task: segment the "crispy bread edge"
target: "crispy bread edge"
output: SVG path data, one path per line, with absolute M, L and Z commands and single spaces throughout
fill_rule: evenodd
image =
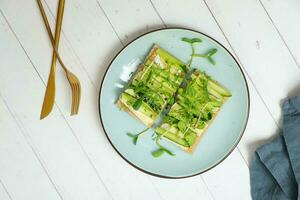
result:
M 136 119 L 140 121 L 148 127 L 151 128 L 154 123 L 154 121 L 151 123 L 146 123 L 136 115 L 135 114 L 135 113 L 130 110 L 127 106 L 127 105 L 120 101 L 120 99 L 118 99 L 118 102 L 117 100 L 116 104 L 118 107 L 126 112 Z

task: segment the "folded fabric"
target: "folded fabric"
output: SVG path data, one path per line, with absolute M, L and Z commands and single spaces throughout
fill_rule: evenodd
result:
M 257 149 L 253 157 L 250 168 L 251 195 L 254 200 L 300 200 L 300 189 L 299 185 L 300 181 L 300 96 L 287 99 L 282 106 L 283 110 L 283 129 L 280 135 L 270 142 Z

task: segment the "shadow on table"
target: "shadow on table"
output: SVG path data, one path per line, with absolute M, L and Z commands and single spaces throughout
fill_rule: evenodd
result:
M 278 122 L 278 126 L 280 127 L 271 137 L 259 140 L 256 141 L 248 144 L 247 147 L 248 151 L 251 156 L 248 158 L 250 159 L 249 162 L 250 162 L 255 151 L 258 148 L 264 144 L 271 141 L 276 137 L 277 137 L 282 130 L 281 130 L 283 119 L 282 114 Z M 287 93 L 287 97 L 283 99 L 280 101 L 280 105 L 282 105 L 284 101 L 291 97 L 297 96 L 300 95 L 300 84 L 299 84 Z
M 287 97 L 283 99 L 280 101 L 280 105 L 282 105 L 286 99 L 287 101 L 287 99 L 295 96 L 299 96 L 300 94 L 300 84 L 296 86 L 291 90 L 287 93 Z M 279 126 L 282 127 L 283 121 L 283 116 L 281 115 L 278 124 L 279 122 Z
M 281 130 L 277 130 L 273 135 L 272 133 L 272 136 L 267 138 L 261 139 L 254 142 L 248 143 L 247 146 L 247 150 L 249 151 L 247 151 L 250 156 L 249 157 L 248 163 L 250 164 L 252 159 L 252 157 L 256 149 L 265 144 L 271 141 L 278 136 Z

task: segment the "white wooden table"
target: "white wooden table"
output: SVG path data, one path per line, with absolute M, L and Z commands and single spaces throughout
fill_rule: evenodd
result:
M 36 2 L 32 0 L 0 0 L 0 200 L 98 200 L 111 199 L 118 200 L 145 199 L 166 200 L 199 199 L 241 200 L 250 199 L 249 164 L 253 150 L 278 132 L 280 125 L 280 102 L 288 96 L 300 94 L 300 0 L 294 0 L 174 0 L 70 0 L 66 2 L 60 51 L 65 63 L 81 80 L 83 92 L 79 116 L 69 117 L 70 105 L 70 93 L 68 84 L 61 69 L 57 70 L 57 85 L 56 102 L 51 116 L 40 122 L 39 116 L 49 71 L 52 50 Z M 153 177 L 136 170 L 120 158 L 110 145 L 105 137 L 98 117 L 97 98 L 100 84 L 104 72 L 112 58 L 122 47 L 137 36 L 150 30 L 171 26 L 183 26 L 203 32 L 215 38 L 227 47 L 237 58 L 245 71 L 250 89 L 251 109 L 249 121 L 244 136 L 238 146 L 224 162 L 206 173 L 192 178 L 177 180 L 170 180 Z M 57 0 L 46 0 L 47 12 L 54 26 Z

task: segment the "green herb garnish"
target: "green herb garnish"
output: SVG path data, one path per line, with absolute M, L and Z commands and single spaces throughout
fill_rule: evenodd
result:
M 141 106 L 143 101 L 143 97 L 140 97 L 140 98 L 136 100 L 132 106 L 134 110 L 138 110 Z
M 163 149 L 158 149 L 156 150 L 152 152 L 151 151 L 152 156 L 156 158 L 161 156 L 164 152 Z
M 214 60 L 212 58 L 213 55 L 217 53 L 217 49 L 213 49 L 209 50 L 207 53 L 201 54 L 197 54 L 193 53 L 192 56 L 193 57 L 198 57 L 207 58 L 207 59 L 210 63 L 214 65 L 216 64 Z
M 139 138 L 142 134 L 149 130 L 149 128 L 146 128 L 146 129 L 137 134 L 133 134 L 129 132 L 128 131 L 127 135 L 132 138 L 134 146 L 135 145 L 136 145 Z
M 168 98 L 168 104 L 170 105 L 174 104 L 175 101 L 174 96 L 170 96 L 172 97 Z
M 183 65 L 179 65 L 186 74 L 188 70 L 187 67 L 187 66 L 182 64 Z
M 184 38 L 186 37 L 182 38 L 181 40 L 190 44 L 191 45 L 192 55 L 196 54 L 195 53 L 195 45 L 196 43 L 200 43 L 203 41 L 199 38 Z M 192 63 L 193 59 L 193 56 L 191 56 L 189 61 L 188 63 L 188 67 L 190 67 Z
M 177 125 L 180 131 L 183 132 L 186 130 L 186 123 L 183 121 L 179 121 Z
M 159 157 L 164 153 L 166 153 L 172 156 L 175 156 L 175 154 L 174 154 L 169 150 L 163 147 L 161 148 L 160 148 L 152 152 L 151 151 L 152 156 L 156 158 Z
M 213 65 L 217 64 L 216 63 L 212 58 L 213 55 L 217 53 L 217 49 L 212 49 L 206 53 L 204 54 L 196 54 L 195 51 L 195 45 L 196 43 L 200 43 L 203 41 L 199 38 L 185 38 L 185 37 L 181 39 L 181 40 L 190 44 L 191 46 L 192 52 L 191 57 L 188 63 L 188 67 L 190 67 L 192 63 L 194 57 L 201 57 L 205 58 Z
M 199 38 L 187 38 L 185 37 L 181 39 L 183 41 L 191 44 L 196 43 L 200 43 L 203 41 Z
M 155 139 L 156 141 L 156 143 L 159 148 L 156 150 L 151 152 L 152 156 L 156 158 L 159 157 L 165 153 L 166 153 L 172 156 L 175 156 L 175 154 L 174 154 L 169 150 L 161 145 L 159 142 L 159 141 L 161 138 L 161 137 L 157 135 Z

